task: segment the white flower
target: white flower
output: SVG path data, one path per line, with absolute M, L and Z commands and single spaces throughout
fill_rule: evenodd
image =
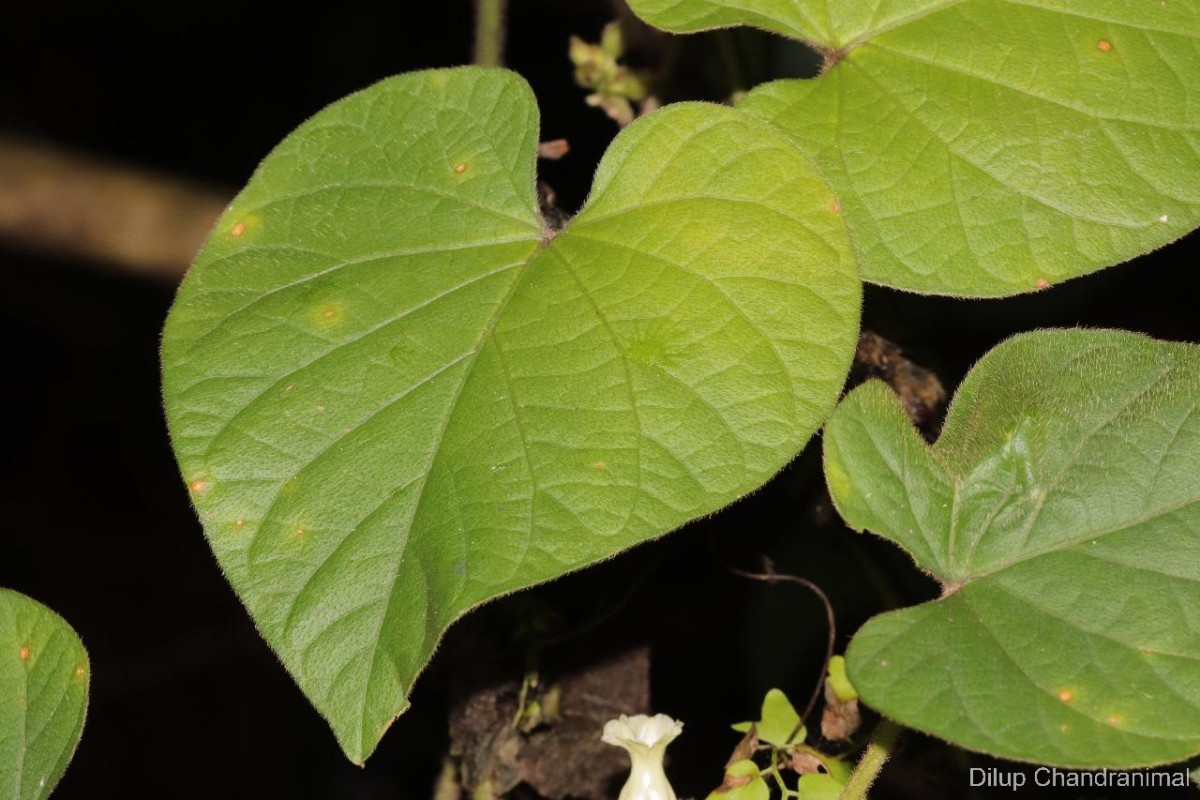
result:
M 677 800 L 663 769 L 663 760 L 666 746 L 682 732 L 683 724 L 664 714 L 659 714 L 652 717 L 641 715 L 630 717 L 623 715 L 606 723 L 601 738 L 606 743 L 621 747 L 629 753 L 631 760 L 631 773 L 620 794 L 619 800 Z

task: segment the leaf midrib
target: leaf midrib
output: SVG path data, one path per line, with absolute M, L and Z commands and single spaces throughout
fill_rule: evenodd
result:
M 420 476 L 416 499 L 411 505 L 411 511 L 404 525 L 410 534 L 405 546 L 399 550 L 378 624 L 371 639 L 370 665 L 366 681 L 368 689 L 373 684 L 379 659 L 382 636 L 399 583 L 399 573 L 412 543 L 413 522 L 418 518 L 424 502 L 428 479 L 437 463 L 445 436 L 458 409 L 461 399 L 479 356 L 492 337 L 501 317 L 529 273 L 529 268 L 544 248 L 542 243 L 526 260 L 508 268 L 518 270 L 512 286 L 500 301 L 473 351 L 458 363 L 465 363 L 461 379 L 451 398 L 441 426 L 432 441 L 428 464 Z M 356 743 L 356 755 L 362 756 L 362 743 L 366 736 L 366 706 L 370 699 L 370 691 L 364 691 L 359 696 L 358 721 L 359 739 Z M 428 637 L 428 625 L 421 646 L 423 650 Z M 401 688 L 402 694 L 407 694 L 411 684 Z M 419 671 L 413 675 L 412 683 L 419 677 Z M 346 533 L 347 538 L 353 534 L 352 530 Z

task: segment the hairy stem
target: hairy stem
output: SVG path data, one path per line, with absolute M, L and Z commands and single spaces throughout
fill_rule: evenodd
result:
M 859 761 L 840 795 L 838 800 L 866 800 L 868 791 L 891 754 L 902 729 L 891 721 L 883 719 L 875 730 L 870 743 Z
M 503 67 L 503 56 L 506 31 L 505 23 L 507 0 L 476 0 L 476 23 L 475 28 L 474 63 L 480 66 Z

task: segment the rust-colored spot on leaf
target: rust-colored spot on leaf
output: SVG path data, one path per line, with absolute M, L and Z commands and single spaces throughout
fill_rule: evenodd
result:
M 80 678 L 84 677 L 85 673 L 85 669 L 82 665 L 77 667 L 74 674 L 76 678 Z
M 19 656 L 21 661 L 27 661 L 29 658 L 31 653 L 30 649 L 28 645 L 22 645 L 19 651 Z
M 230 230 L 230 235 L 234 237 L 241 237 L 245 233 L 247 225 L 243 222 L 240 221 L 235 223 Z
M 834 199 L 831 204 L 831 209 L 833 213 L 838 214 L 842 214 L 842 207 L 840 203 L 837 199 Z
M 1068 689 L 1065 689 L 1058 692 L 1057 696 L 1060 701 L 1065 702 L 1069 702 L 1074 699 L 1074 695 L 1072 691 Z
M 1112 43 L 1106 40 L 1102 39 L 1097 42 L 1096 46 L 1099 51 L 1106 53 L 1110 52 L 1113 48 Z
M 454 172 L 461 175 L 466 171 L 468 167 L 466 163 L 458 163 L 454 168 Z
M 604 461 L 596 461 L 591 467 L 596 471 L 606 471 L 606 465 Z
M 1044 278 L 1038 278 L 1035 284 L 1036 288 L 1040 290 L 1043 289 L 1048 288 L 1050 284 L 1048 280 Z
M 207 481 L 203 479 L 196 479 L 190 483 L 189 487 L 192 492 L 196 494 L 200 494 L 206 491 L 210 487 Z

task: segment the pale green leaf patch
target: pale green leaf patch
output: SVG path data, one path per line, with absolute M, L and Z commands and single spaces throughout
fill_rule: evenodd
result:
M 775 81 L 757 88 L 739 105 L 776 123 L 831 181 L 843 207 L 867 281 L 923 293 L 986 297 L 1034 291 L 1132 258 L 1177 239 L 1200 224 L 1200 4 L 1119 0 L 1073 3 L 1062 0 L 855 0 L 830 4 L 822 0 L 631 0 L 632 7 L 650 22 L 678 32 L 732 24 L 754 25 L 808 42 L 824 55 L 826 67 L 818 79 Z
M 899 544 L 944 587 L 940 600 L 876 617 L 859 630 L 847 653 L 848 672 L 864 702 L 898 721 L 963 746 L 1006 758 L 1072 767 L 1135 767 L 1176 761 L 1200 752 L 1200 397 L 1200 346 L 1162 342 L 1124 332 L 1069 330 L 1024 334 L 997 346 L 973 369 L 956 394 L 942 435 L 932 447 L 923 441 L 886 385 L 872 381 L 851 392 L 825 428 L 826 475 L 836 506 L 852 528 L 870 530 Z
M 81 737 L 87 708 L 90 669 L 87 654 L 77 635 L 61 617 L 32 599 L 7 589 L 0 589 L 0 797 L 4 800 L 38 800 L 48 797 L 63 775 Z
M 479 603 L 584 566 L 715 511 L 762 484 L 799 451 L 835 403 L 854 351 L 861 287 L 845 228 L 827 184 L 777 129 L 747 112 L 696 103 L 673 106 L 625 128 L 602 160 L 586 208 L 559 234 L 544 229 L 535 194 L 537 108 L 528 86 L 511 72 L 468 68 L 408 74 L 381 82 L 322 111 L 278 146 L 227 211 L 182 286 L 163 335 L 164 392 L 174 448 L 214 553 L 262 633 L 355 762 L 364 761 L 398 713 L 448 624 Z

